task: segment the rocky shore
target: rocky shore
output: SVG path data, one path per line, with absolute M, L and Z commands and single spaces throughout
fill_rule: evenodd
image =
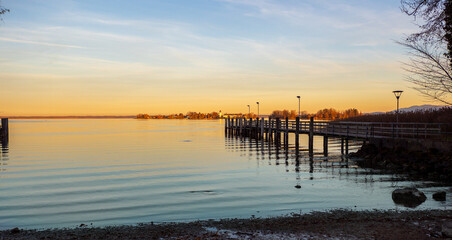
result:
M 307 214 L 292 214 L 287 216 L 268 218 L 231 219 L 200 221 L 187 223 L 141 224 L 134 226 L 116 226 L 100 228 L 87 227 L 84 223 L 77 228 L 71 229 L 25 230 L 17 228 L 0 232 L 0 239 L 414 239 L 428 239 L 452 237 L 451 232 L 452 210 L 396 211 L 364 211 L 335 210 L 327 212 L 315 212 Z
M 397 146 L 392 148 L 384 147 L 377 147 L 374 143 L 363 144 L 360 150 L 355 153 L 350 154 L 350 158 L 357 158 L 357 164 L 361 167 L 380 169 L 387 170 L 391 172 L 402 173 L 406 173 L 410 175 L 410 177 L 447 183 L 452 183 L 452 154 L 434 149 L 412 149 L 401 146 Z

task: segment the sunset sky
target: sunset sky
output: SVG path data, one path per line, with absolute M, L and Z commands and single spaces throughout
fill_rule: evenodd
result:
M 387 111 L 395 109 L 395 98 L 391 91 L 400 89 L 405 91 L 401 98 L 401 107 L 432 103 L 411 89 L 412 85 L 406 82 L 401 63 L 408 58 L 405 49 L 394 42 L 418 30 L 412 19 L 400 12 L 400 1 L 388 0 L 184 0 L 147 1 L 89 0 L 1 0 L 2 5 L 10 10 L 0 23 L 0 115 L 134 115 L 138 113 L 163 114 L 196 111 L 248 112 L 248 103 L 256 113 L 256 101 L 260 102 L 260 113 L 267 114 L 276 109 L 298 109 L 297 95 L 301 96 L 301 109 L 310 112 L 332 107 L 337 109 L 356 108 L 364 112 Z

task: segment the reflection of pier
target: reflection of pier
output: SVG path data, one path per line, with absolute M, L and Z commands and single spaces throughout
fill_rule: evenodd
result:
M 375 181 L 388 181 L 390 182 L 404 180 L 403 175 L 390 175 L 379 170 L 367 169 L 359 168 L 353 160 L 351 160 L 345 155 L 340 155 L 340 139 L 336 138 L 330 138 L 329 141 L 331 151 L 329 156 L 325 157 L 321 149 L 317 148 L 323 144 L 315 141 L 313 154 L 309 153 L 306 140 L 301 138 L 299 154 L 295 149 L 295 145 L 292 137 L 286 146 L 262 139 L 251 138 L 238 135 L 226 135 L 225 149 L 230 152 L 234 152 L 247 159 L 257 164 L 257 167 L 271 166 L 279 168 L 287 173 L 293 173 L 297 181 L 295 188 L 303 187 L 303 184 L 308 184 L 303 180 L 319 180 L 327 178 L 334 178 L 367 185 L 371 187 Z M 350 152 L 357 149 L 361 146 L 362 140 L 355 141 L 351 138 L 350 143 Z M 323 175 L 328 173 L 329 176 Z
M 313 151 L 314 135 L 323 136 L 323 154 L 328 157 L 328 137 L 335 137 L 341 139 L 341 154 L 349 154 L 349 139 L 361 139 L 365 141 L 371 139 L 413 139 L 417 140 L 422 139 L 441 139 L 446 133 L 440 129 L 443 124 L 433 123 L 383 123 L 361 122 L 340 122 L 314 121 L 312 117 L 307 121 L 300 121 L 298 116 L 295 120 L 283 119 L 283 121 L 279 118 L 273 119 L 269 118 L 268 120 L 264 119 L 227 118 L 225 122 L 225 130 L 227 134 L 245 136 L 258 139 L 264 139 L 279 144 L 283 143 L 285 147 L 288 145 L 289 133 L 295 133 L 295 150 L 298 155 L 299 147 L 299 134 L 308 134 L 308 150 L 311 155 Z

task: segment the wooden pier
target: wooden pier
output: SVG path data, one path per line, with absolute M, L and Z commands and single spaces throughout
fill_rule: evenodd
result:
M 241 118 L 225 118 L 225 133 L 229 135 L 236 135 L 271 141 L 273 141 L 278 144 L 284 144 L 284 147 L 288 147 L 289 133 L 295 134 L 295 148 L 298 153 L 299 149 L 299 135 L 304 134 L 308 135 L 308 149 L 310 154 L 313 154 L 314 136 L 323 136 L 323 151 L 325 156 L 328 156 L 328 137 L 341 138 L 341 154 L 349 154 L 349 139 L 355 139 L 364 141 L 375 139 L 409 139 L 420 140 L 424 139 L 435 140 L 441 140 L 448 133 L 442 130 L 444 124 L 438 123 L 401 123 L 361 122 L 320 121 L 315 121 L 312 117 L 307 121 L 301 121 L 298 117 L 294 120 L 276 118 L 274 119 L 270 118 L 266 119 L 262 118 L 251 119 Z

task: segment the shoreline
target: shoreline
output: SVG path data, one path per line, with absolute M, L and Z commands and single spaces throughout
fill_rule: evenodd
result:
M 444 237 L 445 231 L 452 230 L 448 227 L 452 222 L 452 210 L 412 210 L 406 211 L 388 210 L 356 211 L 339 209 L 323 212 L 313 212 L 305 214 L 294 213 L 278 217 L 238 219 L 230 219 L 195 221 L 186 223 L 164 223 L 160 224 L 148 223 L 124 226 L 90 227 L 82 223 L 80 227 L 72 228 L 37 230 L 23 230 L 16 228 L 8 230 L 0 231 L 0 239 L 142 239 L 376 239 L 430 239 Z

